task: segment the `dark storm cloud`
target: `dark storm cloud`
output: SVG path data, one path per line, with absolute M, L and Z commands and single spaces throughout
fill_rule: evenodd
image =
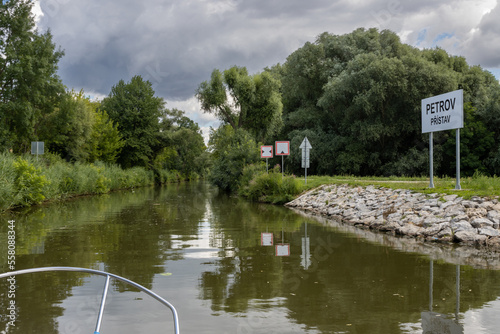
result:
M 463 51 L 468 54 L 470 59 L 476 64 L 480 64 L 486 67 L 491 67 L 500 68 L 500 1 L 498 1 L 496 7 L 490 12 L 484 16 L 476 30 L 472 34 L 470 41 L 466 45 L 466 49 Z
M 483 6 L 484 1 L 458 0 L 418 1 L 376 0 L 186 0 L 41 0 L 40 5 L 44 14 L 39 23 L 40 30 L 51 29 L 55 42 L 65 50 L 66 55 L 60 62 L 60 75 L 68 87 L 107 95 L 113 85 L 122 79 L 127 81 L 137 74 L 152 82 L 158 95 L 170 100 L 189 100 L 199 83 L 208 79 L 213 68 L 225 69 L 234 65 L 245 66 L 253 73 L 285 60 L 287 56 L 308 41 L 314 41 L 315 37 L 326 31 L 335 34 L 347 33 L 359 27 L 390 29 L 401 35 L 404 42 L 430 47 L 442 36 L 447 36 L 444 41 L 460 52 L 467 33 L 479 23 L 481 16 L 473 23 L 468 22 L 474 18 L 467 6 Z M 491 46 L 482 39 L 495 40 L 499 35 L 497 19 L 499 15 L 497 6 L 496 12 L 484 17 L 478 31 L 468 43 L 481 52 L 472 53 L 489 64 L 496 64 L 493 53 L 481 54 Z M 492 0 L 487 0 L 491 8 Z

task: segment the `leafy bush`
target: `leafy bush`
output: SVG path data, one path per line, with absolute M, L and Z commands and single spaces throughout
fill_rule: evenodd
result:
M 248 178 L 242 179 L 240 186 L 240 195 L 244 196 L 253 201 L 267 202 L 275 204 L 282 204 L 292 200 L 301 190 L 298 180 L 293 176 L 283 176 L 280 171 L 279 166 L 277 166 L 268 173 L 264 171 L 253 175 L 255 176 L 247 183 L 242 182 L 249 179 Z M 250 174 L 255 168 L 255 166 L 249 166 L 247 173 Z
M 43 192 L 44 186 L 47 182 L 47 178 L 42 174 L 41 169 L 35 167 L 27 161 L 19 157 L 13 164 L 15 172 L 15 177 L 14 181 L 15 191 L 17 192 L 14 205 L 27 206 L 40 203 L 45 199 Z

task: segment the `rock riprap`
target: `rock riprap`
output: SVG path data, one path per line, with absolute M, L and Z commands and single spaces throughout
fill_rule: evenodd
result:
M 500 204 L 497 198 L 491 199 L 476 197 L 466 200 L 456 195 L 449 195 L 435 194 L 428 195 L 400 189 L 377 188 L 373 186 L 361 187 L 351 187 L 347 185 L 323 185 L 304 194 L 285 205 L 311 213 L 346 223 L 357 227 L 371 229 L 394 234 L 411 237 L 427 241 L 454 242 L 470 245 L 487 246 L 500 250 Z

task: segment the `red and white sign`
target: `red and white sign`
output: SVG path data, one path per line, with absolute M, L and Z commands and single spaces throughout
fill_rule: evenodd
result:
M 261 233 L 261 245 L 264 246 L 273 246 L 273 233 L 263 233 L 265 232 Z
M 273 158 L 273 146 L 261 146 L 261 158 Z
M 288 244 L 278 244 L 280 245 L 276 245 L 276 256 L 290 256 L 290 245 Z
M 276 154 L 277 156 L 281 156 L 290 155 L 290 142 L 288 141 L 277 141 L 275 142 L 276 150 Z

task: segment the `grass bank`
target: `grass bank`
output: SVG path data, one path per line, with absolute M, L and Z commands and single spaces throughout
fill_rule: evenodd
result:
M 301 189 L 304 191 L 315 188 L 321 185 L 330 184 L 347 184 L 353 186 L 366 186 L 371 185 L 393 189 L 406 189 L 421 193 L 430 194 L 434 193 L 445 194 L 456 194 L 467 199 L 474 196 L 485 197 L 496 197 L 500 196 L 500 177 L 488 177 L 477 173 L 474 177 L 461 178 L 460 182 L 462 190 L 456 190 L 456 178 L 440 178 L 434 177 L 434 188 L 429 188 L 430 181 L 429 178 L 417 177 L 366 177 L 344 176 L 336 176 L 332 177 L 326 176 L 307 176 L 307 186 L 303 177 L 298 179 L 301 183 Z
M 155 181 L 155 173 L 142 167 L 136 167 L 128 169 L 122 169 L 118 165 L 101 163 L 89 164 L 77 163 L 71 164 L 52 154 L 46 154 L 38 159 L 30 155 L 18 156 L 4 152 L 0 157 L 0 212 L 13 208 L 37 204 L 49 200 L 58 200 L 76 196 L 102 194 L 112 191 L 153 185 Z M 156 180 L 162 183 L 178 182 L 184 179 L 180 173 L 173 171 L 158 171 L 156 176 Z
M 365 187 L 369 185 L 394 189 L 406 189 L 416 192 L 427 194 L 456 194 L 466 199 L 476 196 L 493 198 L 500 197 L 500 177 L 488 177 L 477 173 L 472 177 L 462 178 L 460 182 L 462 190 L 456 190 L 456 178 L 434 178 L 434 188 L 429 188 L 430 180 L 424 177 L 366 177 L 344 176 L 308 176 L 306 185 L 304 177 L 298 177 L 287 175 L 283 177 L 278 167 L 270 170 L 268 174 L 262 164 L 255 164 L 245 167 L 239 181 L 238 194 L 250 200 L 276 204 L 283 204 L 292 200 L 304 192 L 322 185 L 339 184 L 347 184 L 351 186 L 361 186 Z

